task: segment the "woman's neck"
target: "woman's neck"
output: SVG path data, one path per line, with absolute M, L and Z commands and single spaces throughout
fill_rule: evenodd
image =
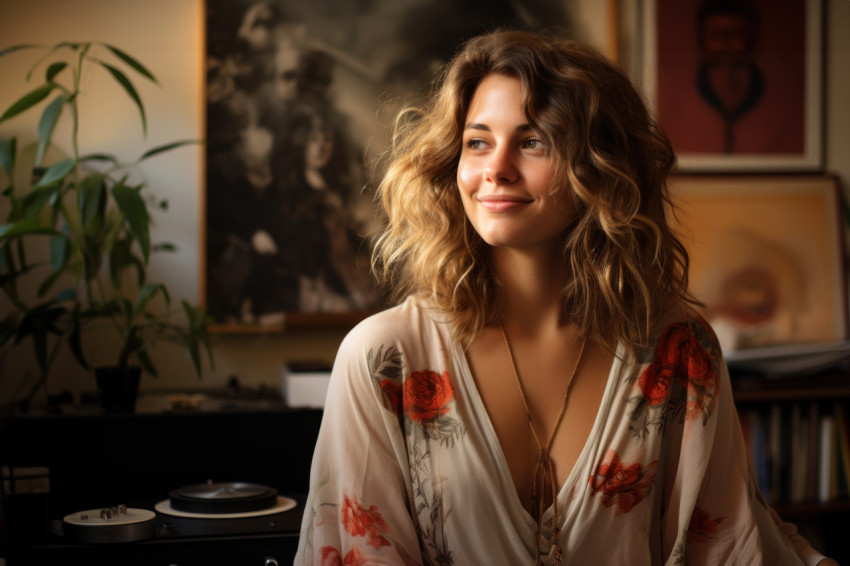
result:
M 503 324 L 519 327 L 522 332 L 535 333 L 547 328 L 551 329 L 564 326 L 562 296 L 562 292 L 569 279 L 569 271 L 559 251 L 555 253 L 543 253 L 538 250 L 520 250 L 508 248 L 494 248 L 492 257 L 500 282 L 500 289 Z

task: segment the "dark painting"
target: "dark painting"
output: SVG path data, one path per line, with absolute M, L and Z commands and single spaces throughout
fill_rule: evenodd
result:
M 205 294 L 207 307 L 218 323 L 226 325 L 278 325 L 291 313 L 359 313 L 380 309 L 385 303 L 370 274 L 368 232 L 376 216 L 372 190 L 380 173 L 373 163 L 385 148 L 392 119 L 401 107 L 426 93 L 435 74 L 466 38 L 499 27 L 524 28 L 569 27 L 567 2 L 561 0 L 513 1 L 389 0 L 206 0 L 206 141 L 206 205 Z

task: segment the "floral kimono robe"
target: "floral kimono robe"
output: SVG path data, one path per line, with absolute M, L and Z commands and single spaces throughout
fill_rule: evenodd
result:
M 296 565 L 383 564 L 520 566 L 534 564 L 537 522 L 522 506 L 498 440 L 475 385 L 462 348 L 451 339 L 450 327 L 438 315 L 411 298 L 402 304 L 370 318 L 353 329 L 341 345 L 332 375 L 322 426 L 315 451 Z M 765 504 L 755 484 L 732 397 L 729 375 L 714 334 L 705 321 L 696 318 L 673 324 L 659 335 L 656 348 L 643 354 L 638 364 L 626 362 L 621 349 L 615 357 L 595 422 L 575 466 L 558 493 L 563 564 L 694 565 L 737 564 L 814 565 L 821 557 Z M 542 517 L 541 554 L 554 565 L 548 544 L 552 507 Z

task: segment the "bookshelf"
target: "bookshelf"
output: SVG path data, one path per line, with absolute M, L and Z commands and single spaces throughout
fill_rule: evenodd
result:
M 850 372 L 843 368 L 807 376 L 768 378 L 731 370 L 733 394 L 758 483 L 767 500 L 786 521 L 796 524 L 802 533 L 818 550 L 844 564 L 850 564 L 850 551 L 845 543 L 847 527 L 850 523 Z

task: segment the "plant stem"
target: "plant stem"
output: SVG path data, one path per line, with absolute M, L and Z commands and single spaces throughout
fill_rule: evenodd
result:
M 74 253 L 77 259 L 75 276 L 78 284 L 82 281 L 85 291 L 87 300 L 90 305 L 94 303 L 91 288 L 85 276 L 85 256 L 83 247 L 85 243 L 85 234 L 82 215 L 82 206 L 81 175 L 79 157 L 79 110 L 78 99 L 81 92 L 81 79 L 85 57 L 91 45 L 87 43 L 80 51 L 77 65 L 74 69 L 73 76 L 73 89 L 70 103 L 72 114 L 72 132 L 71 137 L 74 165 L 73 169 L 74 183 L 74 194 L 76 205 L 75 210 L 66 214 L 71 230 L 76 232 Z
M 47 379 L 61 345 L 62 345 L 62 341 L 56 340 L 46 361 L 44 369 L 42 370 L 39 378 L 32 388 L 26 399 L 27 404 L 30 404 L 37 393 L 43 386 L 45 397 L 50 397 L 47 388 Z

